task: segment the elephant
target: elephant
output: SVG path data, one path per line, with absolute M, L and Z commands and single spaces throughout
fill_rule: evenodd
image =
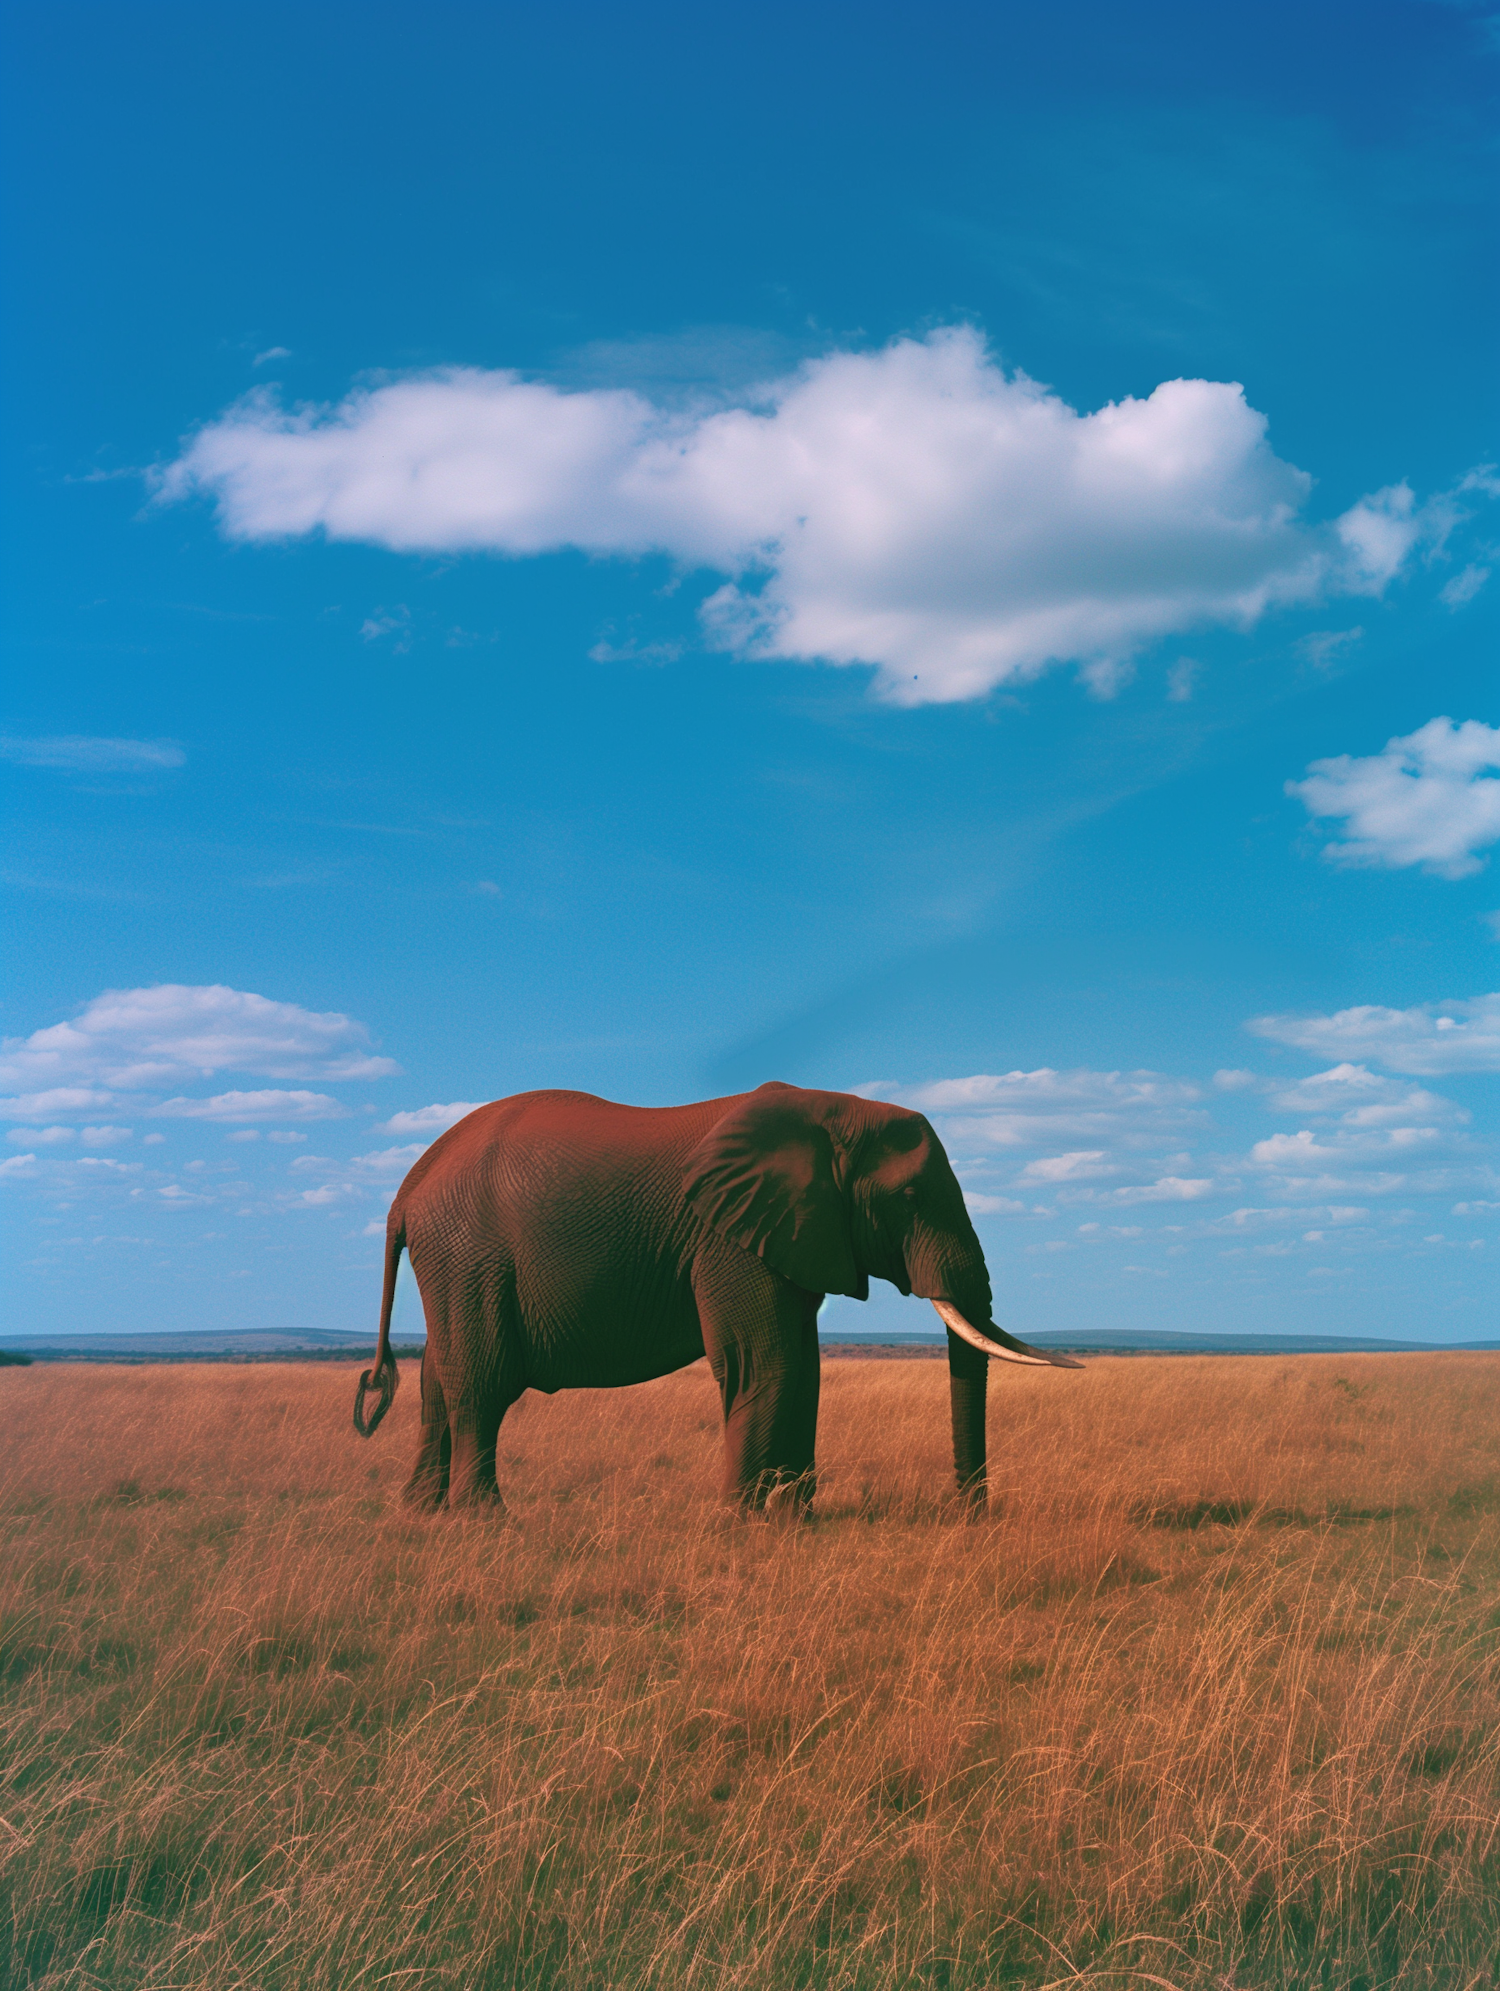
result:
M 419 1509 L 503 1506 L 496 1478 L 496 1442 L 503 1414 L 526 1391 L 636 1384 L 707 1357 L 723 1404 L 725 1499 L 750 1513 L 778 1507 L 805 1516 L 813 1497 L 819 1383 L 818 1308 L 830 1293 L 866 1300 L 871 1276 L 930 1300 L 946 1325 L 955 1470 L 960 1494 L 972 1512 L 986 1506 L 986 1385 L 990 1359 L 1076 1368 L 1069 1356 L 1033 1349 L 992 1324 L 989 1275 L 957 1178 L 936 1134 L 922 1114 L 873 1099 L 770 1082 L 748 1093 L 666 1108 L 631 1107 L 570 1090 L 531 1091 L 476 1108 L 435 1141 L 406 1174 L 389 1211 L 376 1362 L 357 1385 L 355 1430 L 369 1437 L 390 1407 L 398 1381 L 389 1332 L 400 1253 L 408 1252 L 429 1329 L 421 1370 L 421 1438 L 405 1499 Z

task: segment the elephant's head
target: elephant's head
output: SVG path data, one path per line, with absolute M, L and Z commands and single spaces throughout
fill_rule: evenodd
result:
M 958 1181 L 936 1134 L 923 1116 L 902 1108 L 849 1095 L 801 1089 L 771 1082 L 736 1102 L 702 1140 L 687 1162 L 686 1198 L 697 1215 L 726 1238 L 757 1254 L 794 1283 L 812 1291 L 866 1298 L 871 1275 L 932 1301 L 948 1329 L 956 1465 L 961 1485 L 982 1490 L 985 1466 L 984 1393 L 989 1358 L 1071 1367 L 1078 1364 L 1030 1348 L 992 1325 L 989 1275 Z

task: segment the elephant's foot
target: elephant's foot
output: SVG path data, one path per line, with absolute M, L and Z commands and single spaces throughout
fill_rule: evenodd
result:
M 480 1516 L 504 1517 L 508 1510 L 497 1484 L 491 1479 L 479 1479 L 464 1485 L 450 1488 L 448 1496 L 449 1512 Z
M 816 1487 L 816 1476 L 810 1471 L 795 1476 L 779 1473 L 765 1473 L 751 1486 L 734 1489 L 729 1496 L 742 1517 L 786 1524 L 794 1524 L 810 1520 Z
M 428 1514 L 436 1512 L 442 1508 L 447 1498 L 447 1489 L 441 1479 L 429 1473 L 419 1473 L 413 1475 L 404 1488 L 401 1496 L 403 1504 L 412 1512 Z

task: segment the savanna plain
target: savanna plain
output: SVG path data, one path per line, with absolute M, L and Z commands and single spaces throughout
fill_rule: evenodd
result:
M 414 1363 L 380 1434 L 363 1444 L 349 1427 L 355 1372 L 342 1366 L 54 1367 L 0 1370 L 0 1980 L 7 1986 L 355 1991 L 355 1987 L 757 1987 L 1470 1987 L 1500 1984 L 1500 1356 L 1427 1355 L 1093 1359 L 1084 1372 L 994 1372 L 989 1518 L 967 1523 L 951 1501 L 945 1364 L 920 1360 L 825 1361 L 817 1516 L 809 1523 L 733 1521 L 717 1509 L 718 1401 L 704 1366 L 631 1391 L 524 1398 L 500 1433 L 507 1518 L 414 1516 L 399 1502 L 419 1415 Z

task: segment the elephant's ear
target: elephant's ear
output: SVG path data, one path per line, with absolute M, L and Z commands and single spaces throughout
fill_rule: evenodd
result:
M 868 1298 L 868 1277 L 855 1261 L 847 1199 L 837 1177 L 835 1150 L 821 1105 L 826 1096 L 770 1081 L 745 1098 L 716 1123 L 685 1162 L 684 1196 L 693 1212 L 723 1237 L 754 1253 L 794 1283 L 810 1291 Z

